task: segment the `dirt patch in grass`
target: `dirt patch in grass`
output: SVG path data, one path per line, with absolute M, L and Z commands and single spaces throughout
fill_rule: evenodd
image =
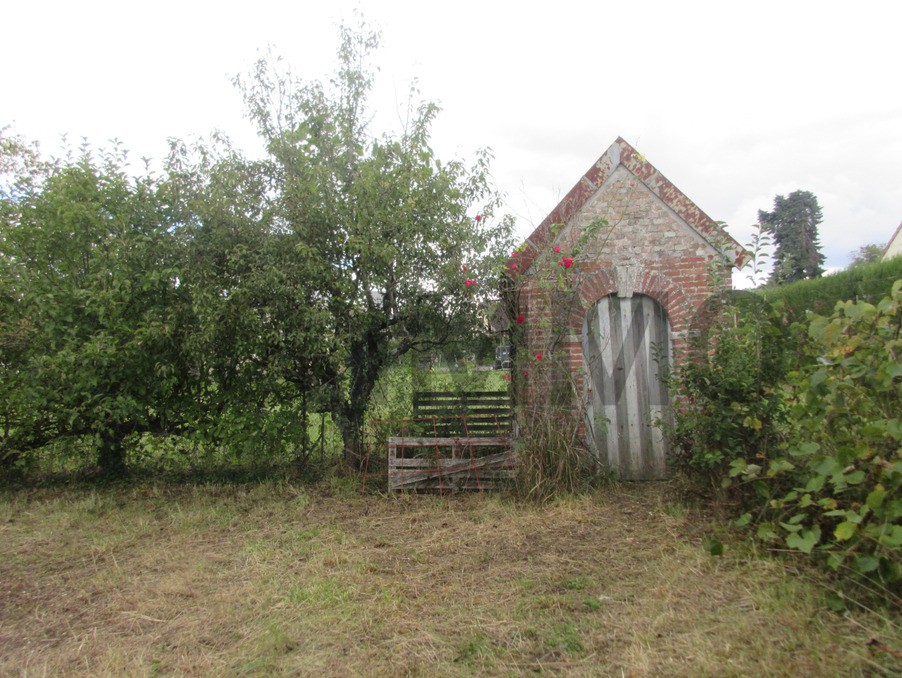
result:
M 701 546 L 706 520 L 668 499 L 665 485 L 626 485 L 537 507 L 499 496 L 364 496 L 327 482 L 310 489 L 276 482 L 245 486 L 141 486 L 110 490 L 17 492 L 0 495 L 0 675 L 515 675 L 533 673 L 606 676 L 883 675 L 902 669 L 891 653 L 866 644 L 874 637 L 890 649 L 900 649 L 902 634 L 887 612 L 838 615 L 824 609 L 824 590 L 812 576 L 789 571 L 784 563 L 732 548 L 721 558 L 711 558 Z

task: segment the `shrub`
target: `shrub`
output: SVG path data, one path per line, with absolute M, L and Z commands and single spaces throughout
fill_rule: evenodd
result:
M 693 359 L 670 379 L 677 410 L 672 428 L 668 431 L 671 442 L 673 465 L 716 481 L 723 476 L 734 459 L 752 460 L 766 458 L 771 452 L 785 417 L 785 408 L 777 389 L 788 368 L 788 336 L 779 310 L 749 293 L 729 293 L 710 302 L 705 314 L 710 328 L 695 338 L 692 347 Z
M 832 317 L 812 316 L 808 331 L 811 363 L 790 375 L 786 395 L 791 414 L 792 429 L 785 455 L 770 460 L 766 468 L 736 460 L 731 475 L 752 479 L 763 496 L 773 497 L 765 504 L 758 536 L 804 552 L 821 554 L 833 570 L 847 564 L 855 571 L 896 587 L 902 579 L 902 379 L 902 280 L 897 280 L 888 296 L 875 305 L 865 301 L 838 302 Z

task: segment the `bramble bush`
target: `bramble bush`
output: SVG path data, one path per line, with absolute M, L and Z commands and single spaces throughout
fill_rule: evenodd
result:
M 792 305 L 796 298 L 789 295 L 774 303 L 758 294 L 742 292 L 712 300 L 705 312 L 708 329 L 696 337 L 692 360 L 671 378 L 677 413 L 670 431 L 672 465 L 685 471 L 689 477 L 720 485 L 743 510 L 735 525 L 754 527 L 757 537 L 770 544 L 818 557 L 832 569 L 867 577 L 888 590 L 897 590 L 902 579 L 902 374 L 902 280 L 895 281 L 888 297 L 836 302 L 831 316 L 809 313 L 807 322 L 794 322 L 807 308 Z
M 777 443 L 786 418 L 786 409 L 778 387 L 788 370 L 788 336 L 783 325 L 780 307 L 772 307 L 747 293 L 727 293 L 710 301 L 706 314 L 710 329 L 696 337 L 690 347 L 694 358 L 669 378 L 678 413 L 669 432 L 672 451 L 672 465 L 717 483 L 734 460 L 740 459 L 750 463 L 768 458 Z
M 736 459 L 729 475 L 750 480 L 766 500 L 758 513 L 758 536 L 768 541 L 822 557 L 833 570 L 846 567 L 897 590 L 902 577 L 902 351 L 902 279 L 894 283 L 891 294 L 876 304 L 860 301 L 838 302 L 831 317 L 812 315 L 808 329 L 810 362 L 789 375 L 784 394 L 790 415 L 787 446 L 783 455 L 771 459 L 766 467 Z M 751 512 L 740 517 L 739 524 L 752 522 Z

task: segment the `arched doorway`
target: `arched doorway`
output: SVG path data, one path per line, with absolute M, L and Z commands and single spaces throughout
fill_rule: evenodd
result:
M 670 402 L 667 387 L 662 380 L 671 363 L 671 334 L 670 323 L 662 306 L 650 296 L 636 294 L 629 297 L 605 296 L 590 308 L 587 314 L 582 336 L 583 352 L 591 391 L 586 414 L 587 439 L 599 462 L 625 479 L 646 480 L 664 478 L 667 447 L 663 433 L 657 423 L 670 417 Z

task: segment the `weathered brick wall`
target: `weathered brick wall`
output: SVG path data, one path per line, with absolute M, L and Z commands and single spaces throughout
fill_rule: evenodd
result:
M 588 310 L 603 297 L 610 294 L 651 296 L 663 306 L 671 323 L 674 364 L 686 359 L 689 334 L 698 325 L 700 309 L 719 285 L 729 288 L 730 265 L 712 244 L 661 199 L 639 176 L 622 164 L 614 164 L 591 196 L 581 195 L 582 204 L 559 229 L 548 227 L 530 242 L 526 253 L 531 264 L 519 282 L 518 311 L 524 316 L 523 341 L 519 347 L 519 364 L 537 366 L 536 354 L 554 352 L 555 364 L 564 365 L 578 395 L 574 406 L 581 409 L 586 392 L 581 334 Z M 527 385 L 528 401 L 547 391 L 547 383 Z M 573 267 L 565 269 L 557 262 L 567 255 L 574 259 Z M 719 267 L 723 275 L 718 283 L 711 267 Z M 581 183 L 575 190 L 587 191 Z M 592 223 L 602 224 L 594 231 Z M 552 252 L 556 245 L 561 253 Z

